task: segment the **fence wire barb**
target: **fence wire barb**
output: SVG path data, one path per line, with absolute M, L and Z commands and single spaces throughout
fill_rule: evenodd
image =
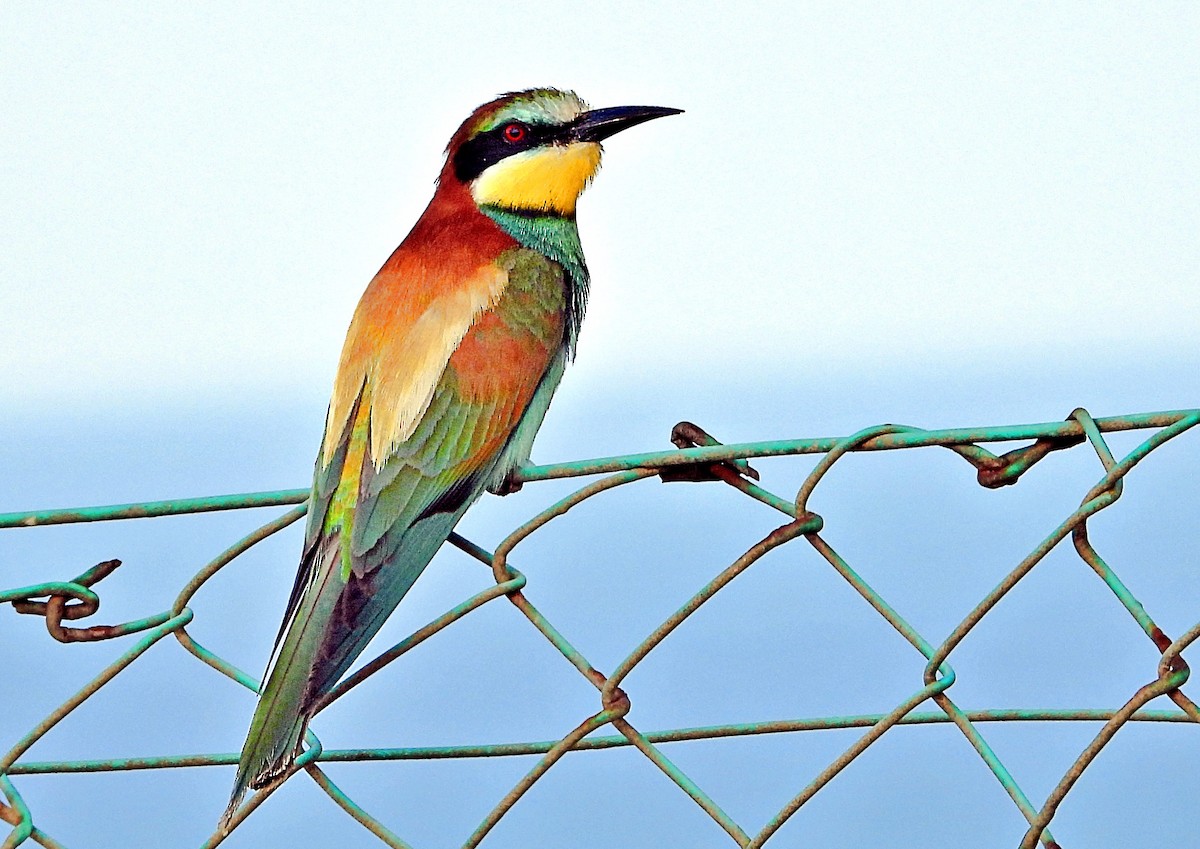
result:
M 495 583 L 409 635 L 341 682 L 320 704 L 321 710 L 429 637 L 496 599 L 505 597 L 598 691 L 599 709 L 558 740 L 399 749 L 325 750 L 311 729 L 306 736 L 306 750 L 287 777 L 304 770 L 334 803 L 389 847 L 412 847 L 347 796 L 319 767 L 326 762 L 496 757 L 537 754 L 539 760 L 493 808 L 462 845 L 477 847 L 519 799 L 569 751 L 633 746 L 660 770 L 734 841 L 746 849 L 762 847 L 802 806 L 888 731 L 900 725 L 950 723 L 957 727 L 1029 823 L 1018 847 L 1058 847 L 1048 825 L 1079 777 L 1128 722 L 1200 723 L 1200 707 L 1181 691 L 1191 672 L 1181 653 L 1200 636 L 1200 622 L 1175 639 L 1165 634 L 1088 539 L 1087 520 L 1119 499 L 1128 472 L 1161 445 L 1200 424 L 1200 409 L 1097 418 L 1078 408 L 1064 421 L 984 428 L 931 430 L 895 425 L 870 427 L 850 436 L 723 445 L 696 425 L 682 421 L 670 433 L 677 450 L 528 467 L 515 476 L 515 484 L 605 474 L 532 517 L 489 551 L 455 533 L 448 542 L 490 569 Z M 680 624 L 768 552 L 802 538 L 926 660 L 921 686 L 886 713 L 640 731 L 627 720 L 632 700 L 620 684 Z M 1103 473 L 1074 510 L 1001 580 L 939 644 L 927 640 L 838 554 L 822 535 L 826 521 L 807 507 L 814 489 L 846 453 L 939 446 L 955 451 L 975 468 L 978 484 L 990 488 L 1012 485 L 1048 454 L 1086 444 L 1096 453 Z M 787 520 L 748 548 L 641 641 L 607 674 L 594 667 L 525 595 L 529 580 L 508 561 L 516 547 L 552 520 L 602 493 L 655 476 L 664 481 L 720 482 L 779 512 Z M 1077 555 L 1109 588 L 1153 644 L 1160 656 L 1153 676 L 1118 709 L 962 710 L 948 695 L 956 679 L 949 656 L 988 612 L 1069 535 Z M 0 514 L 0 529 L 276 506 L 296 506 L 242 538 L 204 566 L 187 582 L 169 609 L 128 623 L 74 628 L 63 623 L 95 615 L 101 603 L 94 586 L 121 565 L 119 560 L 104 560 L 69 581 L 51 581 L 0 592 L 0 604 L 10 603 L 18 613 L 44 617 L 49 634 L 61 642 L 99 641 L 140 635 L 134 644 L 0 755 L 0 819 L 13 826 L 0 849 L 9 849 L 30 840 L 49 849 L 66 849 L 34 824 L 34 815 L 13 783 L 12 776 L 177 768 L 237 764 L 237 753 L 45 762 L 21 760 L 30 747 L 156 643 L 171 634 L 190 655 L 255 692 L 258 682 L 196 641 L 186 629 L 194 616 L 189 600 L 208 579 L 251 547 L 303 517 L 309 490 L 298 489 L 132 504 Z M 660 749 L 661 743 L 857 727 L 866 731 L 755 831 L 747 831 Z M 1031 801 L 979 730 L 981 723 L 1018 721 L 1103 723 L 1040 806 Z M 806 454 L 823 455 L 790 500 L 763 489 L 750 459 Z M 277 789 L 282 780 L 250 797 L 224 831 L 214 832 L 201 846 L 216 847 Z M 1131 430 L 1154 430 L 1121 460 L 1113 456 L 1103 434 Z M 980 444 L 1016 440 L 1033 442 L 998 456 Z M 1166 696 L 1176 709 L 1148 710 L 1147 703 Z M 607 725 L 617 734 L 592 736 Z M 937 711 L 915 710 L 931 700 Z

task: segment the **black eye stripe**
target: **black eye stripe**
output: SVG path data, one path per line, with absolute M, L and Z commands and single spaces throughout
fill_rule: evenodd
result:
M 524 137 L 516 142 L 505 138 L 505 129 L 515 122 L 506 122 L 501 125 L 478 135 L 463 143 L 452 160 L 456 177 L 463 182 L 469 182 L 477 177 L 490 166 L 511 155 L 555 141 L 563 131 L 564 127 L 535 124 L 521 124 L 526 130 Z

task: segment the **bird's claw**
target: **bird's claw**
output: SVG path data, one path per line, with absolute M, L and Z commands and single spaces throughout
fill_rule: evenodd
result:
M 510 474 L 503 480 L 497 484 L 489 488 L 490 493 L 500 496 L 506 496 L 520 491 L 523 487 L 523 482 L 516 478 L 515 474 Z
M 663 467 L 658 475 L 665 482 L 705 482 L 722 480 L 722 476 L 717 471 L 723 468 L 731 471 L 735 474 L 755 480 L 760 480 L 760 474 L 743 459 L 733 459 L 709 463 L 697 463 Z M 700 427 L 688 421 L 681 421 L 672 428 L 670 439 L 679 448 L 716 446 L 722 444 Z

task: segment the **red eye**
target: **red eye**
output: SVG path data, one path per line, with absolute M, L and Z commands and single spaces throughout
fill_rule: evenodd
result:
M 503 131 L 503 136 L 506 141 L 510 143 L 515 143 L 524 139 L 526 135 L 526 128 L 522 125 L 517 123 L 513 123 L 506 126 Z

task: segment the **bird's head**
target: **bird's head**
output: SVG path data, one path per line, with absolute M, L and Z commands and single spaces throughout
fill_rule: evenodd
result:
M 467 187 L 478 207 L 490 206 L 538 214 L 572 216 L 577 200 L 600 166 L 602 140 L 624 129 L 651 119 L 682 112 L 668 107 L 630 106 L 591 110 L 574 92 L 551 89 L 535 89 L 507 94 L 477 108 L 453 136 L 447 148 L 447 161 L 440 180 L 453 180 Z

